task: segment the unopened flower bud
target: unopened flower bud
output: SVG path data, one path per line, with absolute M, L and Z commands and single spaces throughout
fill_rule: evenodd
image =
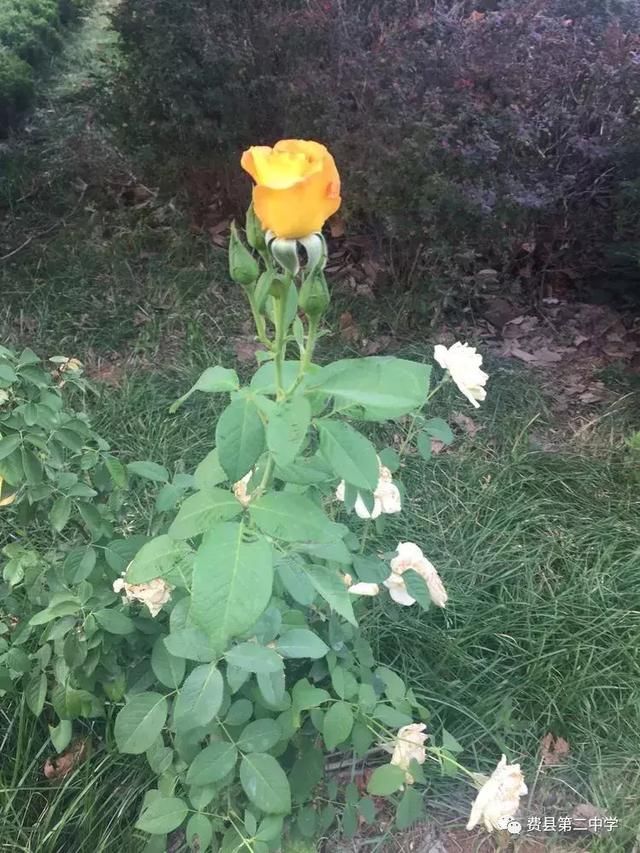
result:
M 229 246 L 229 265 L 230 275 L 234 282 L 238 283 L 244 287 L 248 287 L 254 284 L 260 273 L 259 265 L 255 259 L 242 242 L 238 234 L 237 227 L 232 222 Z
M 275 237 L 269 241 L 269 234 L 267 234 L 267 241 L 269 250 L 276 261 L 284 270 L 294 276 L 298 273 L 300 266 L 297 249 L 297 240 L 289 239 Z
M 298 240 L 304 247 L 306 251 L 308 260 L 306 267 L 308 274 L 315 270 L 323 270 L 326 264 L 327 258 L 327 249 L 325 240 L 320 232 L 316 232 Z
M 307 316 L 314 319 L 320 317 L 326 310 L 330 302 L 330 296 L 326 280 L 324 274 L 321 269 L 316 269 L 309 274 L 305 279 L 301 287 L 299 295 L 298 304 Z
M 265 239 L 265 235 L 260 223 L 255 213 L 253 204 L 251 204 L 248 209 L 246 217 L 246 234 L 249 245 L 254 249 L 258 251 L 264 251 L 266 246 Z

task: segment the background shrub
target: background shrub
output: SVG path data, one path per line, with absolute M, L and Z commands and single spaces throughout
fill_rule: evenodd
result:
M 638 250 L 628 236 L 637 230 L 637 208 L 630 210 L 627 193 L 638 186 L 638 98 L 640 94 L 640 3 L 555 0 L 417 3 L 412 0 L 304 0 L 255 0 L 250 4 L 230 4 L 221 0 L 194 0 L 177 13 L 172 0 L 123 0 L 115 19 L 129 61 L 122 85 L 131 108 L 127 119 L 144 141 L 195 156 L 223 174 L 244 146 L 288 136 L 316 137 L 330 143 L 347 184 L 345 215 L 379 235 L 399 280 L 426 293 L 458 291 L 462 282 L 476 286 L 475 272 L 490 266 L 543 284 L 594 276 L 605 269 L 611 241 L 625 243 L 624 259 L 636 277 Z M 228 186 L 233 201 L 244 204 L 248 185 Z M 621 209 L 625 211 L 624 235 L 621 230 Z
M 0 9 L 0 136 L 4 133 L 19 113 L 29 105 L 34 93 L 33 68 L 43 64 L 52 53 L 59 48 L 61 41 L 60 28 L 88 6 L 88 0 L 3 0 Z

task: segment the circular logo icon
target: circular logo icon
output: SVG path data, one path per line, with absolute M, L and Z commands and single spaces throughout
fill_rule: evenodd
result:
M 498 829 L 503 830 L 507 829 L 510 822 L 514 819 L 510 817 L 500 817 L 496 823 Z
M 510 820 L 507 825 L 507 829 L 510 834 L 515 835 L 520 834 L 522 830 L 522 825 L 519 821 L 515 820 Z

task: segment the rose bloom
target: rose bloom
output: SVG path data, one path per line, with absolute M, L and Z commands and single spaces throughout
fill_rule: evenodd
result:
M 425 733 L 426 725 L 422 723 L 413 723 L 400 728 L 393 745 L 393 753 L 390 763 L 399 767 L 405 771 L 405 780 L 407 784 L 414 784 L 414 779 L 409 770 L 411 761 L 415 759 L 420 765 L 426 761 L 426 750 L 424 744 L 429 736 Z
M 339 175 L 333 158 L 324 145 L 313 141 L 291 139 L 278 141 L 273 148 L 266 146 L 253 146 L 242 154 L 241 167 L 249 173 L 255 182 L 253 190 L 253 203 L 255 212 L 264 230 L 271 230 L 277 237 L 291 239 L 303 238 L 321 229 L 328 217 L 337 211 L 341 204 Z
M 390 470 L 379 462 L 379 481 L 374 493 L 374 505 L 370 513 L 359 493 L 354 506 L 356 514 L 363 519 L 375 519 L 383 513 L 388 514 L 401 512 L 401 499 L 399 489 L 392 481 L 392 476 Z M 343 502 L 345 498 L 345 481 L 341 481 L 336 490 L 335 498 Z
M 343 581 L 347 587 L 348 593 L 355 595 L 371 596 L 372 597 L 378 595 L 380 590 L 378 584 L 369 582 L 360 582 L 353 585 L 353 577 L 349 574 L 345 574 L 343 577 Z
M 519 807 L 519 798 L 527 794 L 528 790 L 519 764 L 508 765 L 506 758 L 503 754 L 501 760 L 492 774 L 479 791 L 473 804 L 467 826 L 468 830 L 472 829 L 482 821 L 488 831 L 503 828 L 505 820 L 514 817 Z
M 463 395 L 471 402 L 474 407 L 479 408 L 479 402 L 486 398 L 486 391 L 484 387 L 489 377 L 481 368 L 482 362 L 482 357 L 476 349 L 460 342 L 456 342 L 452 347 L 448 348 L 442 345 L 436 345 L 434 349 L 434 357 L 438 364 L 449 372 L 454 382 Z
M 146 583 L 136 584 L 129 584 L 122 577 L 113 582 L 113 591 L 117 593 L 124 592 L 125 597 L 129 602 L 138 601 L 146 605 L 150 612 L 151 616 L 155 618 L 165 604 L 169 602 L 171 598 L 171 592 L 173 588 L 161 578 L 156 578 Z
M 397 556 L 390 561 L 391 573 L 384 583 L 394 601 L 405 606 L 409 606 L 415 603 L 415 599 L 409 593 L 402 575 L 408 570 L 413 570 L 424 579 L 432 601 L 435 605 L 444 608 L 448 599 L 446 590 L 436 569 L 424 555 L 421 549 L 415 543 L 407 542 L 400 542 L 397 547 Z
M 248 484 L 253 474 L 253 470 L 251 470 L 240 480 L 233 485 L 233 492 L 237 500 L 246 508 L 249 504 L 251 500 L 251 496 L 247 491 Z

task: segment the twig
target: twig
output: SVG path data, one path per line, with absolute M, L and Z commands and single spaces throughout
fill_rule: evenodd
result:
M 30 235 L 25 242 L 4 256 L 0 256 L 0 262 L 7 260 L 19 252 L 31 243 L 33 239 L 33 235 Z

